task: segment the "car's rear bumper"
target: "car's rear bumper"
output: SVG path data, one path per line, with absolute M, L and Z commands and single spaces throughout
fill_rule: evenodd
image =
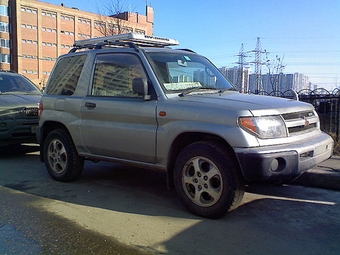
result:
M 333 139 L 329 135 L 322 133 L 319 135 L 306 141 L 301 141 L 298 143 L 283 145 L 252 148 L 236 148 L 235 151 L 243 174 L 245 179 L 252 182 L 257 181 L 289 181 L 294 179 L 303 173 L 304 171 L 309 169 L 332 156 L 334 143 Z

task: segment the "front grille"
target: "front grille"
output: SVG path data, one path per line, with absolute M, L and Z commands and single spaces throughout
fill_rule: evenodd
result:
M 20 113 L 27 117 L 37 117 L 38 115 L 38 107 L 28 107 L 26 108 L 25 108 L 21 110 L 20 109 Z
M 304 133 L 310 132 L 315 130 L 319 128 L 319 119 L 315 112 L 311 110 L 312 111 L 306 111 L 298 112 L 283 114 L 282 116 L 285 121 L 290 136 L 298 135 Z
M 290 134 L 299 132 L 308 131 L 312 129 L 318 128 L 316 127 L 318 126 L 314 123 L 312 124 L 311 124 L 307 126 L 300 126 L 292 127 L 288 128 L 288 130 Z

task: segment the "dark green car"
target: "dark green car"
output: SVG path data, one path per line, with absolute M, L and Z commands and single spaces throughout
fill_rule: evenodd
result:
M 0 70 L 0 146 L 3 146 L 11 144 L 32 143 L 36 143 L 36 132 L 38 125 L 38 105 L 42 94 L 38 88 L 27 78 L 13 71 L 4 71 Z

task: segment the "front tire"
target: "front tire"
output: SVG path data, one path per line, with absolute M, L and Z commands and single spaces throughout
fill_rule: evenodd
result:
M 67 131 L 61 129 L 57 129 L 48 134 L 44 142 L 43 152 L 44 156 L 45 165 L 49 173 L 54 179 L 58 181 L 67 182 L 72 181 L 78 178 L 81 174 L 83 169 L 84 163 L 84 159 L 78 155 L 77 151 L 71 138 Z
M 174 171 L 174 182 L 177 193 L 188 210 L 197 215 L 208 218 L 217 218 L 221 217 L 228 211 L 237 207 L 243 198 L 244 190 L 243 179 L 240 175 L 237 165 L 231 156 L 219 145 L 211 142 L 198 142 L 189 145 L 180 152 L 176 161 Z

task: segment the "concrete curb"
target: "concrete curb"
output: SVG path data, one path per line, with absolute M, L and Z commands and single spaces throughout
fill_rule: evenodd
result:
M 340 190 L 340 156 L 334 154 L 331 158 L 321 163 L 313 168 L 308 170 L 304 173 L 297 179 L 294 182 L 298 184 L 306 186 L 322 188 L 336 190 Z

